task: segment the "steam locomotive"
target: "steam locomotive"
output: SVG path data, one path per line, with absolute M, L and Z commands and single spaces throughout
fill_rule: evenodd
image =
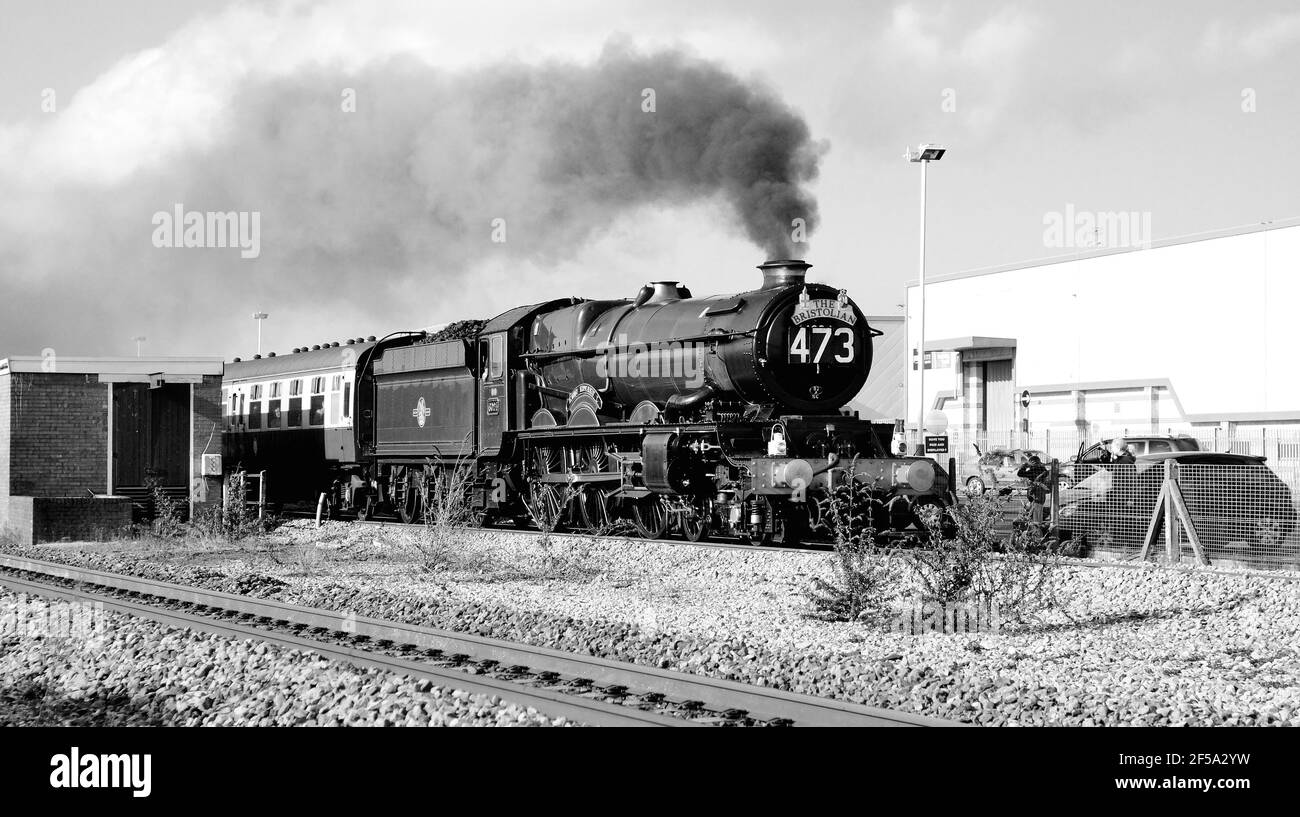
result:
M 324 496 L 332 513 L 420 520 L 431 490 L 459 474 L 476 521 L 544 524 L 594 531 L 628 526 L 649 539 L 676 533 L 697 541 L 713 534 L 760 543 L 789 543 L 825 534 L 822 498 L 851 479 L 869 504 L 873 523 L 881 532 L 917 528 L 924 508 L 949 504 L 948 475 L 932 459 L 889 455 L 892 425 L 866 422 L 841 410 L 860 391 L 871 369 L 873 338 L 879 335 L 844 290 L 806 281 L 807 262 L 785 259 L 761 264 L 762 285 L 749 292 L 696 298 L 677 281 L 648 283 L 632 299 L 596 300 L 568 298 L 515 308 L 485 322 L 462 322 L 437 333 L 410 332 L 330 344 L 226 365 L 223 395 L 227 465 L 266 473 L 271 498 L 284 503 Z

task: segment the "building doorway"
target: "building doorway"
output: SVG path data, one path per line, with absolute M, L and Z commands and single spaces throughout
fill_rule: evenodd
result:
M 113 481 L 114 493 L 129 493 L 129 489 L 142 489 L 151 475 L 164 488 L 188 490 L 189 474 L 189 386 L 185 384 L 166 384 L 154 389 L 143 383 L 114 383 L 112 389 L 113 433 L 112 437 Z

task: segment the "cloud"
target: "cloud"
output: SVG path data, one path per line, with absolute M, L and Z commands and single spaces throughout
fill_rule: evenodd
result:
M 56 116 L 0 130 L 0 181 L 10 193 L 0 204 L 0 270 L 19 309 L 5 330 L 6 347 L 59 333 L 62 345 L 100 342 L 89 326 L 150 325 L 156 338 L 221 333 L 235 302 L 281 303 L 322 317 L 350 310 L 356 320 L 382 327 L 414 317 L 423 299 L 436 304 L 463 290 L 467 274 L 491 261 L 544 269 L 570 260 L 614 226 L 644 210 L 714 204 L 722 227 L 747 237 L 771 256 L 791 254 L 788 238 L 795 217 L 815 228 L 818 208 L 809 191 L 822 150 L 801 118 L 767 87 L 679 49 L 643 50 L 617 39 L 589 59 L 485 59 L 462 48 L 430 49 L 428 35 L 368 18 L 360 5 L 240 7 L 184 27 L 160 47 L 129 56 L 83 89 Z M 151 243 L 153 215 L 179 206 L 196 211 L 258 211 L 263 251 L 257 261 L 241 261 L 237 249 L 158 249 Z M 54 327 L 41 318 L 57 311 L 73 319 Z M 348 36 L 358 29 L 378 37 Z

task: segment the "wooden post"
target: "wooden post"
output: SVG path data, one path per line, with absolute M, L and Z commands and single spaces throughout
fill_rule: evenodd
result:
M 1170 494 L 1175 508 L 1178 514 L 1198 562 L 1203 565 L 1208 566 L 1210 562 L 1205 554 L 1193 521 L 1181 491 L 1181 487 L 1175 481 L 1170 488 Z
M 1154 507 L 1139 555 L 1139 561 L 1145 561 L 1149 556 L 1151 550 L 1159 534 L 1160 526 L 1165 514 L 1166 487 L 1163 483 Z
M 1176 510 L 1174 504 L 1173 492 L 1176 487 L 1177 467 L 1176 461 L 1170 459 L 1165 461 L 1165 471 L 1161 494 L 1163 502 L 1166 542 L 1167 561 L 1175 564 L 1180 561 L 1181 547 L 1179 542 Z

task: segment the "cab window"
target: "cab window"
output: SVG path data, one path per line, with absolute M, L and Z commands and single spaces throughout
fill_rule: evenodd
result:
M 496 334 L 490 337 L 489 346 L 488 380 L 497 380 L 501 378 L 505 369 L 504 352 L 504 335 Z

